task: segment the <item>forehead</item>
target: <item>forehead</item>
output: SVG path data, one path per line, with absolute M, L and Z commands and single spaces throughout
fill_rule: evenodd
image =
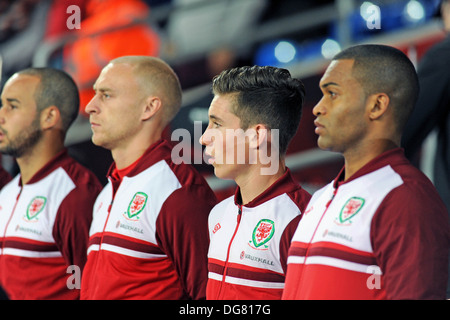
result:
M 233 95 L 231 94 L 227 94 L 225 95 L 215 95 L 211 103 L 209 110 L 209 114 L 212 115 L 226 115 L 231 114 L 229 115 L 234 115 L 233 111 L 233 107 L 235 99 Z
M 40 78 L 38 76 L 22 74 L 14 74 L 5 84 L 3 92 L 9 91 L 20 92 L 26 93 L 31 95 L 35 92 L 36 88 L 40 82 Z
M 344 86 L 348 84 L 352 84 L 357 82 L 356 78 L 353 75 L 353 70 L 354 60 L 346 59 L 340 60 L 333 60 L 328 67 L 320 81 L 320 87 L 325 86 L 331 84 L 340 86 Z
M 226 125 L 230 127 L 239 127 L 240 123 L 240 119 L 234 112 L 234 105 L 237 97 L 233 94 L 227 94 L 223 95 L 215 95 L 211 103 L 208 113 L 210 118 L 222 121 L 222 125 Z
M 94 89 L 100 90 L 107 88 L 112 90 L 122 88 L 129 88 L 137 85 L 134 75 L 133 70 L 133 66 L 127 63 L 123 63 L 113 64 L 111 63 L 104 67 L 94 85 Z

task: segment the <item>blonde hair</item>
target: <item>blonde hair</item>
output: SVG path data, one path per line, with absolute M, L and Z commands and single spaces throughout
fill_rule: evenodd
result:
M 132 65 L 134 74 L 135 74 L 137 83 L 142 87 L 144 95 L 156 95 L 161 99 L 162 103 L 163 120 L 167 124 L 175 117 L 181 107 L 182 97 L 182 89 L 178 77 L 174 71 L 166 62 L 159 58 L 148 56 L 122 56 L 111 61 L 112 64 L 124 63 Z

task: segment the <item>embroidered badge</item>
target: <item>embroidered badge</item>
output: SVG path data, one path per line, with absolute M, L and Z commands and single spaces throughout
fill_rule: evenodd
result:
M 267 219 L 263 219 L 259 221 L 254 229 L 252 236 L 252 240 L 250 241 L 253 245 L 254 248 L 258 248 L 264 245 L 263 249 L 268 247 L 269 246 L 265 245 L 268 241 L 270 241 L 274 234 L 275 229 L 274 222 L 274 221 Z
M 342 224 L 346 223 L 351 224 L 351 220 L 350 219 L 354 217 L 361 209 L 366 201 L 362 198 L 357 197 L 353 197 L 349 199 L 341 210 L 339 216 L 339 222 Z
M 25 218 L 29 221 L 34 220 L 38 221 L 37 217 L 39 213 L 43 210 L 45 206 L 47 201 L 46 197 L 41 196 L 37 196 L 32 199 L 27 208 Z
M 126 214 L 127 219 L 135 221 L 139 219 L 138 215 L 142 212 L 146 204 L 148 196 L 145 193 L 141 192 L 137 192 L 133 197 L 128 207 Z

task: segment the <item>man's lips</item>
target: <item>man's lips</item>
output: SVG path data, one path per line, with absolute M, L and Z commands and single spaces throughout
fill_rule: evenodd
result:
M 204 155 L 206 157 L 204 157 L 207 163 L 212 165 L 215 161 L 215 159 L 205 148 Z
M 324 129 L 324 126 L 319 122 L 317 121 L 319 120 L 315 120 L 314 123 L 315 127 L 316 125 L 315 132 L 315 133 L 319 135 Z
M 91 126 L 91 128 L 98 127 L 100 126 L 98 123 L 94 122 L 90 122 Z

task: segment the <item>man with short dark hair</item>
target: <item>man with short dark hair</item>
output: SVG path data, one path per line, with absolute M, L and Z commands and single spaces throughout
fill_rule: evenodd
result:
M 20 173 L 0 191 L 0 241 L 1 245 L 0 258 L 0 282 L 10 299 L 79 299 L 81 274 L 85 263 L 89 229 L 92 217 L 92 206 L 102 187 L 95 175 L 69 157 L 64 142 L 67 130 L 78 114 L 79 103 L 78 90 L 72 79 L 62 71 L 50 68 L 31 68 L 16 73 L 6 82 L 1 96 L 2 106 L 0 110 L 0 152 L 10 155 L 16 158 Z
M 288 70 L 279 68 L 254 66 L 237 68 L 224 71 L 213 79 L 213 90 L 214 96 L 209 109 L 209 125 L 199 141 L 206 146 L 205 153 L 211 157 L 209 161 L 214 167 L 215 175 L 220 178 L 234 180 L 238 186 L 234 195 L 221 202 L 211 211 L 209 219 L 210 245 L 208 254 L 209 276 L 207 290 L 207 299 L 280 299 L 284 285 L 286 267 L 287 251 L 294 231 L 310 197 L 309 193 L 302 189 L 285 164 L 285 156 L 287 148 L 299 125 L 305 93 L 303 85 L 300 80 L 292 78 Z
M 342 153 L 346 163 L 335 180 L 314 194 L 293 238 L 289 253 L 286 286 L 283 299 L 445 299 L 447 276 L 447 262 L 450 232 L 445 206 L 431 182 L 418 170 L 410 164 L 399 147 L 402 131 L 416 100 L 419 86 L 414 66 L 402 52 L 392 47 L 379 45 L 362 45 L 349 48 L 336 55 L 319 83 L 324 96 L 313 109 L 319 148 Z

